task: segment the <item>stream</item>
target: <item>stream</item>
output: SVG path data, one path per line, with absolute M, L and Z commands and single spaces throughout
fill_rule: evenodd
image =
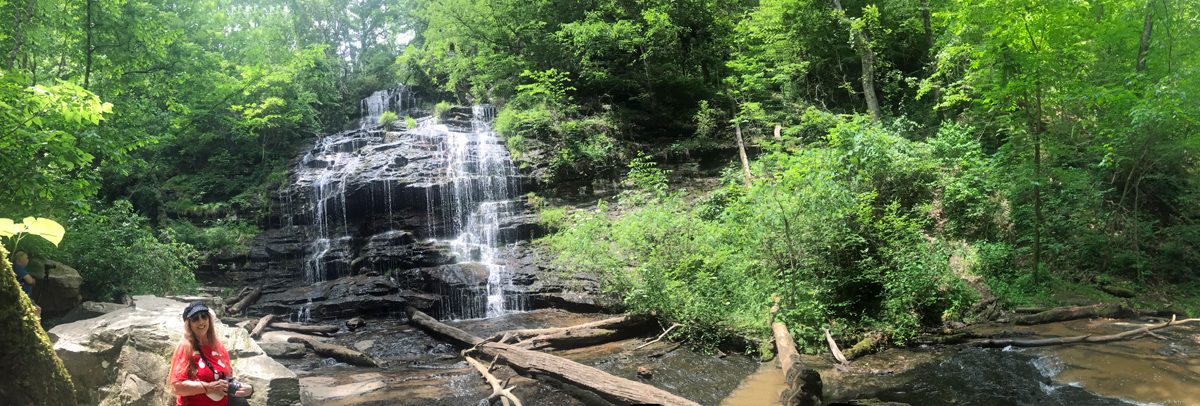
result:
M 873 398 L 916 405 L 1200 405 L 1200 329 L 1188 324 L 1158 331 L 1163 339 L 1148 336 L 1131 341 L 1021 349 L 943 348 L 892 349 L 855 360 L 847 372 L 837 371 L 825 355 L 805 355 L 805 363 L 821 372 L 825 384 L 826 403 Z M 311 355 L 297 360 L 279 360 L 300 375 L 305 405 L 474 405 L 492 392 L 482 378 L 462 360 L 456 349 L 414 327 L 387 320 L 377 320 L 368 327 L 334 338 L 333 343 L 357 348 L 389 362 L 383 368 L 356 368 Z M 775 361 L 761 363 L 750 356 L 735 354 L 722 356 L 702 354 L 665 341 L 634 351 L 644 340 L 639 338 L 552 353 L 627 379 L 639 380 L 708 406 L 775 406 L 784 381 Z M 448 322 L 481 338 L 502 330 L 568 326 L 607 318 L 605 314 L 581 314 L 548 309 L 481 319 Z M 522 378 L 506 367 L 498 367 L 493 373 L 518 388 L 513 391 L 528 405 L 562 405 L 607 404 L 594 395 L 561 384 Z M 1040 337 L 1111 333 L 1143 326 L 1137 323 L 1081 320 L 1028 327 Z M 639 366 L 654 371 L 651 379 L 635 377 Z M 1015 328 L 1003 325 L 978 328 L 983 331 Z

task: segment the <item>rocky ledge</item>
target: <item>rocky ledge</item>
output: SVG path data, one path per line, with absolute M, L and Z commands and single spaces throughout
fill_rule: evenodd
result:
M 255 308 L 257 312 L 268 314 L 285 314 L 292 315 L 302 312 L 309 318 L 317 320 L 353 317 L 363 315 L 394 316 L 403 317 L 405 305 L 409 305 L 424 310 L 432 308 L 441 298 L 437 295 L 421 293 L 403 289 L 391 278 L 382 276 L 357 275 L 265 295 Z
M 107 405 L 161 405 L 174 404 L 175 399 L 167 384 L 172 354 L 183 333 L 183 321 L 180 316 L 187 303 L 153 296 L 134 296 L 134 306 L 107 313 L 98 317 L 56 326 L 48 332 L 56 352 L 72 377 L 80 404 Z M 214 324 L 230 355 L 235 374 L 239 380 L 255 386 L 255 394 L 249 398 L 231 398 L 229 405 L 280 406 L 300 406 L 299 381 L 295 373 L 267 356 L 243 329 L 227 326 L 219 322 Z

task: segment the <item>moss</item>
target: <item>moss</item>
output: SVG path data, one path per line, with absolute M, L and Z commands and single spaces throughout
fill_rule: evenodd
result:
M 0 246 L 0 344 L 0 356 L 8 372 L 0 382 L 0 399 L 16 404 L 53 405 L 76 405 L 75 388 L 62 362 L 54 352 L 48 336 L 35 316 L 33 303 L 19 288 L 5 249 Z

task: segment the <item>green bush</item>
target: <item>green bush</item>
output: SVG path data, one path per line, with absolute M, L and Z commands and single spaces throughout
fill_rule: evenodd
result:
M 434 115 L 441 119 L 444 119 L 446 114 L 447 114 L 452 106 L 449 102 L 444 101 L 438 102 L 435 106 L 434 111 Z
M 83 278 L 82 292 L 85 300 L 109 301 L 116 290 L 132 294 L 147 294 L 164 295 L 190 293 L 197 285 L 192 274 L 199 254 L 189 244 L 176 241 L 169 232 L 156 237 L 146 225 L 147 219 L 137 215 L 127 201 L 115 201 L 111 207 L 90 213 L 76 215 L 65 224 L 68 232 L 61 244 L 59 255 L 61 262 L 69 264 L 78 270 Z
M 406 116 L 405 121 L 406 129 L 413 129 L 417 128 L 418 125 L 416 120 L 410 116 Z
M 395 126 L 399 119 L 397 114 L 393 112 L 389 111 L 385 111 L 379 116 L 378 123 L 383 127 L 385 131 L 389 131 L 393 130 Z
M 171 224 L 168 229 L 171 235 L 178 241 L 192 246 L 201 252 L 206 253 L 231 252 L 245 254 L 248 250 L 250 241 L 262 231 L 256 226 L 241 220 L 221 219 L 207 223 L 207 227 L 199 227 L 188 221 L 177 221 Z

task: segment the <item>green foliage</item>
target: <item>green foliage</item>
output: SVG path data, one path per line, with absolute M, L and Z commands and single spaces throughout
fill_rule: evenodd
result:
M 440 118 L 445 118 L 445 116 L 449 111 L 451 107 L 450 103 L 445 101 L 441 101 L 436 104 L 434 108 L 434 115 Z
M 164 295 L 189 293 L 196 285 L 192 271 L 199 253 L 188 244 L 176 241 L 170 232 L 157 237 L 146 227 L 146 219 L 134 212 L 131 204 L 125 201 L 117 201 L 111 206 L 92 213 L 75 215 L 66 224 L 71 231 L 63 241 L 57 257 L 79 270 L 84 281 L 82 292 L 86 300 L 106 301 L 111 299 L 114 291 L 121 291 L 131 294 L 147 294 Z
M 386 111 L 380 115 L 379 120 L 379 124 L 387 131 L 393 130 L 395 126 L 399 119 L 397 114 L 390 111 Z M 406 117 L 406 119 L 411 119 L 410 117 Z
M 415 119 L 410 116 L 406 116 L 405 119 L 405 125 L 406 129 L 413 129 L 417 128 L 418 125 Z
M 248 244 L 262 231 L 256 226 L 241 220 L 227 219 L 219 219 L 219 220 L 207 222 L 206 227 L 199 227 L 188 221 L 177 221 L 167 229 L 176 241 L 190 245 L 202 253 L 229 253 L 246 254 L 250 248 Z
M 34 315 L 35 304 L 20 288 L 10 262 L 8 251 L 0 246 L 0 331 L 0 338 L 5 344 L 0 354 L 15 365 L 21 365 L 20 371 L 0 385 L 0 396 L 14 402 L 32 404 L 75 405 L 77 400 L 74 385 L 62 361 L 55 353 L 53 346 L 38 317 Z

